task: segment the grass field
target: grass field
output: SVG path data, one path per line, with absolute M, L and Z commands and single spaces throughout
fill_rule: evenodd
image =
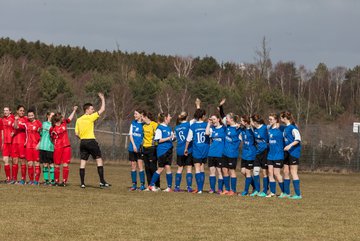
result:
M 2 205 L 0 215 L 0 241 L 35 240 L 273 240 L 360 240 L 360 175 L 301 174 L 302 182 L 303 199 L 298 201 L 273 198 L 228 197 L 206 194 L 133 192 L 129 192 L 129 169 L 127 165 L 106 165 L 105 171 L 106 179 L 114 185 L 109 189 L 99 189 L 96 168 L 93 164 L 88 166 L 86 176 L 86 185 L 92 185 L 83 190 L 78 187 L 78 165 L 71 165 L 69 187 L 23 186 L 0 184 L 0 201 Z M 241 176 L 237 189 L 242 190 L 244 179 Z

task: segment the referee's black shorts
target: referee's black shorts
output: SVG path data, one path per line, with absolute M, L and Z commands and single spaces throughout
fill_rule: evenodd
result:
M 96 140 L 94 139 L 82 139 L 80 143 L 80 156 L 82 160 L 88 160 L 89 156 L 91 155 L 93 159 L 96 159 L 101 158 L 101 151 L 99 146 Z

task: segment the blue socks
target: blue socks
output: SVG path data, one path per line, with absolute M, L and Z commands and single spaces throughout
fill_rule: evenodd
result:
M 156 172 L 154 172 L 154 173 L 151 180 L 150 185 L 151 186 L 155 186 L 155 184 L 159 178 L 160 176 L 161 175 Z
M 227 191 L 230 191 L 230 176 L 224 176 L 223 179 L 225 187 L 226 192 Z
M 293 180 L 293 184 L 295 193 L 297 196 L 301 196 L 300 185 L 300 180 Z
M 231 190 L 236 193 L 237 180 L 236 176 L 235 178 L 231 177 Z
M 135 171 L 131 171 L 131 174 L 132 184 L 136 186 L 137 182 L 137 172 Z
M 255 190 L 256 190 L 254 178 L 252 176 L 251 179 L 251 185 L 254 191 Z
M 284 193 L 288 195 L 290 195 L 290 179 L 284 179 Z
M 271 193 L 276 194 L 276 182 L 274 182 L 270 181 L 270 189 Z
M 245 181 L 245 185 L 244 192 L 248 193 L 249 192 L 249 188 L 252 182 L 253 178 L 251 177 L 246 177 Z
M 253 177 L 255 186 L 255 190 L 258 192 L 260 192 L 260 176 L 258 175 Z
M 173 177 L 172 173 L 166 173 L 166 177 L 168 188 L 171 188 L 172 186 L 172 177 Z
M 218 179 L 218 190 L 222 192 L 223 191 L 224 179 Z
M 140 182 L 143 187 L 145 184 L 145 175 L 144 171 L 139 171 Z
M 216 177 L 214 176 L 209 176 L 210 188 L 212 191 L 215 191 L 216 181 Z
M 279 182 L 279 187 L 280 187 L 282 193 L 284 193 L 284 182 L 280 182 L 282 183 Z
M 186 175 L 187 187 L 190 188 L 192 187 L 192 181 L 193 177 L 192 173 L 187 173 Z
M 266 194 L 268 190 L 269 181 L 268 177 L 263 177 L 263 192 Z
M 196 173 L 195 176 L 196 181 L 197 185 L 197 187 L 198 191 L 202 191 L 201 187 L 201 183 L 202 175 L 201 173 Z
M 182 178 L 182 174 L 180 173 L 176 173 L 175 182 L 175 188 L 180 188 L 180 186 Z
M 205 172 L 200 172 L 201 174 L 201 183 L 202 187 L 201 189 L 202 191 L 204 186 L 205 180 Z

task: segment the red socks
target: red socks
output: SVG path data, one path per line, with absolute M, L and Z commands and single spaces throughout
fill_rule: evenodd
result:
M 12 167 L 12 180 L 17 181 L 18 168 L 18 164 L 13 164 Z
M 54 173 L 55 177 L 55 182 L 58 183 L 59 182 L 60 172 L 60 167 L 55 167 Z
M 35 166 L 35 181 L 38 182 L 39 182 L 41 171 L 40 166 Z
M 26 180 L 26 170 L 27 166 L 23 164 L 21 166 L 21 180 L 25 180 L 24 181 Z
M 63 166 L 63 182 L 66 183 L 68 179 L 69 171 L 69 167 L 67 166 Z
M 28 166 L 28 173 L 29 179 L 30 181 L 34 181 L 34 166 Z M 21 167 L 23 168 L 23 164 Z
M 7 181 L 10 181 L 10 177 L 11 179 L 10 174 L 10 165 L 8 164 L 3 166 L 5 167 L 4 168 Z

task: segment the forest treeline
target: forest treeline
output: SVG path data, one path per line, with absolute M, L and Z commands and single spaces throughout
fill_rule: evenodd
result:
M 0 38 L 0 105 L 14 107 L 20 103 L 29 108 L 34 108 L 39 115 L 49 110 L 69 111 L 73 104 L 81 105 L 86 101 L 96 101 L 96 92 L 103 91 L 107 97 L 107 106 L 106 119 L 114 120 L 117 126 L 121 126 L 122 121 L 130 119 L 134 108 L 145 109 L 155 112 L 168 112 L 173 115 L 183 110 L 193 111 L 195 97 L 200 98 L 208 112 L 215 112 L 217 104 L 221 98 L 226 97 L 226 111 L 232 111 L 238 114 L 246 114 L 259 113 L 265 115 L 272 111 L 288 110 L 292 111 L 301 125 L 326 122 L 334 122 L 345 116 L 355 119 L 360 116 L 360 65 L 350 69 L 341 66 L 329 68 L 322 62 L 313 70 L 307 69 L 302 65 L 291 62 L 282 61 L 275 63 L 271 61 L 269 49 L 264 38 L 256 52 L 254 62 L 241 64 L 230 62 L 219 63 L 214 57 L 168 56 L 153 54 L 123 52 L 119 49 L 114 51 L 88 50 L 84 48 L 67 46 L 56 46 L 38 41 L 30 42 L 23 39 L 16 41 L 6 38 Z

